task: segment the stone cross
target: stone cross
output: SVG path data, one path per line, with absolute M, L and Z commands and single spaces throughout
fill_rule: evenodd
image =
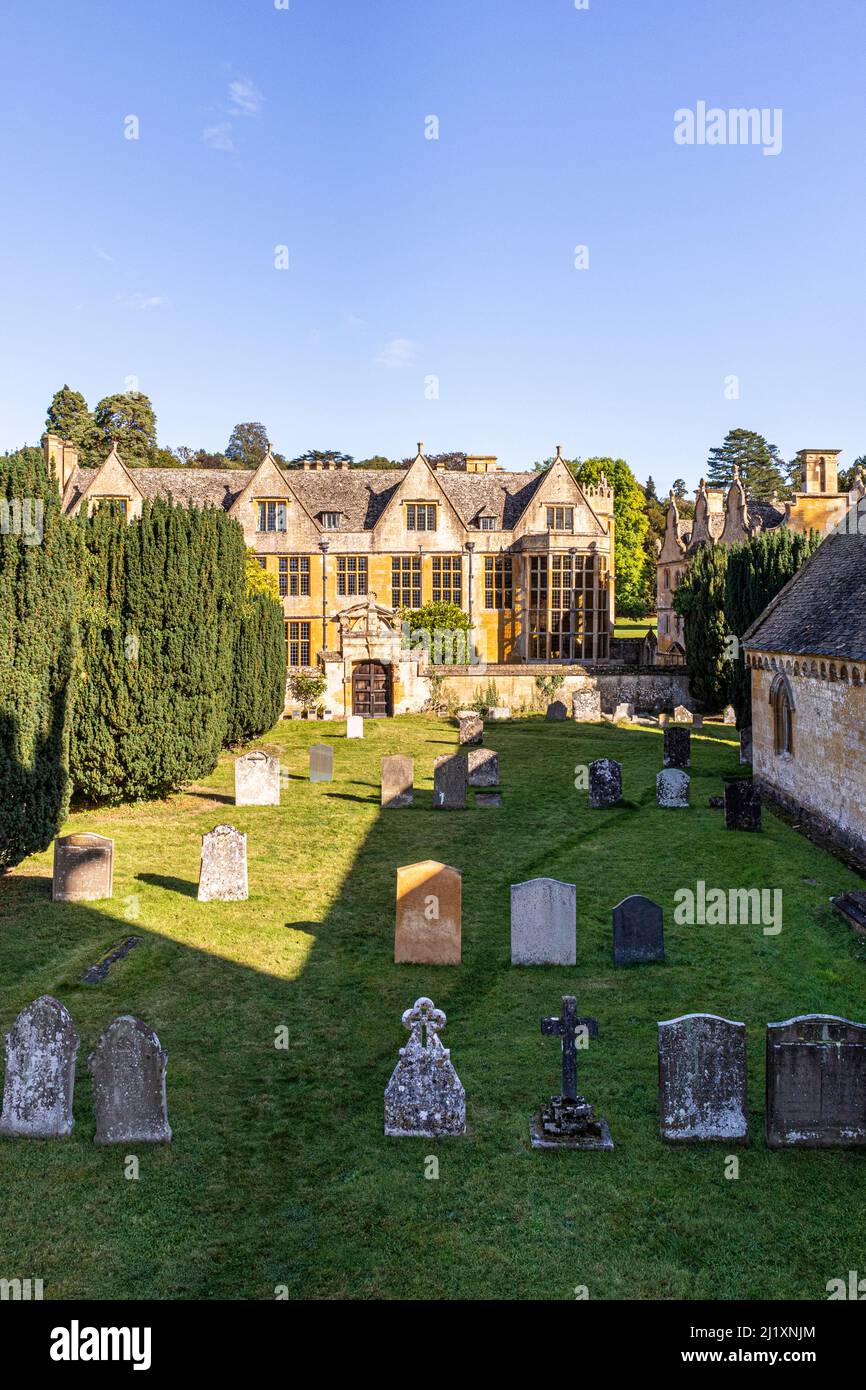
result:
M 576 1037 L 578 1028 L 586 1027 L 589 1036 L 598 1036 L 598 1025 L 596 1019 L 577 1016 L 576 998 L 572 996 L 562 996 L 562 1016 L 541 1019 L 541 1031 L 543 1035 L 553 1035 L 562 1037 L 562 1098 L 573 1100 L 577 1099 L 577 1048 Z

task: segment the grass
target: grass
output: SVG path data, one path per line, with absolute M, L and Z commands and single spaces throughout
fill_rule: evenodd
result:
M 693 734 L 692 809 L 681 813 L 656 809 L 653 788 L 662 750 L 659 730 L 522 721 L 488 727 L 487 742 L 500 752 L 505 804 L 451 813 L 431 809 L 432 760 L 457 742 L 449 722 L 402 718 L 366 725 L 364 741 L 345 741 L 341 724 L 282 723 L 264 743 L 279 752 L 289 778 L 280 808 L 234 808 L 229 756 L 205 783 L 165 802 L 74 815 L 65 829 L 103 832 L 116 840 L 114 900 L 86 906 L 50 903 L 50 853 L 34 857 L 0 882 L 0 1024 L 6 1029 L 24 1003 L 47 991 L 68 1005 L 81 1035 L 73 1137 L 66 1141 L 0 1141 L 2 1277 L 42 1277 L 47 1297 L 272 1299 L 281 1285 L 291 1298 L 573 1298 L 575 1285 L 587 1285 L 592 1299 L 823 1298 L 827 1280 L 862 1266 L 863 1156 L 844 1152 L 769 1152 L 762 1137 L 764 1024 L 809 1010 L 866 1018 L 863 950 L 828 904 L 829 895 L 861 880 L 770 814 L 761 835 L 729 833 L 706 799 L 737 764 L 734 731 L 715 726 Z M 725 1146 L 673 1147 L 657 1135 L 656 1020 L 700 1009 L 747 1021 L 751 1136 L 736 1180 L 725 1179 Z M 169 1054 L 170 1147 L 139 1147 L 140 1179 L 124 1177 L 124 1149 L 96 1149 L 87 1056 L 111 1016 L 130 1011 L 154 1026 Z M 384 1139 L 382 1094 L 404 1038 L 400 1012 L 424 993 L 449 1015 L 444 1039 L 467 1092 L 468 1135 L 447 1141 Z M 539 1153 L 528 1146 L 529 1114 L 559 1086 L 559 1047 L 538 1028 L 565 991 L 599 1021 L 600 1037 L 581 1058 L 580 1086 L 611 1126 L 612 1154 Z M 463 870 L 463 964 L 459 968 L 394 966 L 392 959 L 395 868 L 429 856 Z M 508 884 L 539 874 L 577 882 L 578 967 L 510 968 Z M 702 878 L 710 886 L 782 887 L 785 929 L 769 938 L 757 927 L 684 927 L 673 922 L 673 892 Z M 201 833 L 226 820 L 249 832 L 249 902 L 200 905 L 195 898 Z M 649 894 L 665 908 L 666 963 L 613 970 L 610 908 L 633 891 Z M 590 813 L 572 769 L 605 754 L 623 760 L 625 806 Z M 418 790 L 412 810 L 381 813 L 378 802 L 380 758 L 392 750 L 414 755 Z M 84 969 L 131 930 L 143 941 L 96 987 L 79 982 Z M 333 740 L 337 775 L 331 785 L 306 781 L 308 745 Z M 425 1179 L 425 1157 L 439 1159 L 439 1180 Z M 280 1025 L 289 1027 L 289 1050 L 273 1046 Z
M 653 614 L 639 620 L 618 617 L 615 622 L 614 637 L 618 639 L 633 638 L 643 638 L 646 634 L 648 628 L 656 632 L 658 620 L 657 615 Z

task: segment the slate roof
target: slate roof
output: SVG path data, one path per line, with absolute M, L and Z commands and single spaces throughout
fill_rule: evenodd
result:
M 764 530 L 773 529 L 780 525 L 785 517 L 785 510 L 776 507 L 768 500 L 748 499 L 747 506 L 749 518 L 752 522 L 759 521 Z
M 228 509 L 249 481 L 251 475 L 247 470 L 170 468 L 131 468 L 128 473 L 144 498 L 152 499 L 160 495 L 169 495 L 181 503 L 191 502 L 200 506 L 210 503 Z M 80 500 L 95 478 L 99 470 L 95 468 L 76 467 L 68 486 L 67 506 L 72 507 Z
M 743 645 L 754 650 L 834 657 L 866 662 L 866 535 L 838 534 L 827 538 L 768 606 L 743 637 Z

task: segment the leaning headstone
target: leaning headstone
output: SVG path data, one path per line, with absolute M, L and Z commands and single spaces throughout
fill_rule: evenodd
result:
M 589 807 L 596 809 L 614 806 L 622 799 L 622 769 L 620 763 L 613 759 L 603 758 L 589 763 Z
M 615 966 L 621 966 L 664 960 L 663 912 L 661 907 L 643 895 L 631 895 L 619 903 L 613 910 L 613 958 Z
M 745 728 L 740 731 L 740 739 L 739 762 L 742 764 L 750 764 L 752 761 L 752 728 Z
M 656 798 L 658 807 L 674 809 L 688 807 L 690 795 L 690 780 L 688 775 L 679 769 L 669 768 L 658 773 L 656 780 Z
M 397 868 L 394 955 L 395 963 L 446 965 L 459 965 L 461 961 L 461 894 L 462 876 L 459 870 L 435 861 L 423 862 Z
M 261 750 L 254 750 L 235 759 L 235 806 L 280 805 L 280 767 L 278 759 Z
M 498 753 L 488 748 L 471 748 L 467 755 L 468 783 L 471 787 L 484 787 L 499 786 L 499 772 Z
M 723 723 L 726 725 L 736 725 L 736 711 L 732 705 L 727 705 L 723 713 Z
M 465 809 L 467 804 L 467 759 L 465 754 L 454 754 L 437 757 L 434 762 L 434 778 L 433 803 L 435 808 L 444 809 Z
M 54 845 L 52 900 L 66 902 L 83 902 L 112 898 L 114 840 L 89 832 L 83 832 L 56 838 Z
M 533 1119 L 530 1126 L 531 1145 L 538 1148 L 568 1148 L 586 1150 L 613 1150 L 613 1145 L 606 1120 L 594 1116 L 593 1106 L 577 1092 L 577 1052 L 579 1046 L 586 1046 L 590 1037 L 598 1036 L 597 1020 L 587 1017 L 578 1017 L 575 996 L 563 996 L 561 1016 L 541 1019 L 541 1033 L 546 1036 L 555 1036 L 561 1038 L 562 1070 L 562 1089 L 560 1095 L 554 1095 Z
M 361 739 L 364 737 L 363 726 L 363 716 L 353 715 L 347 717 L 346 739 Z
M 410 1033 L 408 1044 L 400 1049 L 399 1058 L 385 1091 L 384 1118 L 384 1134 L 393 1137 L 424 1137 L 457 1136 L 465 1133 L 465 1092 L 450 1059 L 450 1050 L 442 1045 L 438 1034 L 446 1025 L 446 1015 L 426 997 L 421 997 L 402 1016 L 402 1024 Z
M 413 802 L 413 786 L 414 766 L 412 758 L 401 755 L 388 755 L 382 758 L 381 775 L 381 805 L 383 809 L 399 809 L 411 806 Z
M 595 687 L 574 692 L 572 696 L 572 718 L 578 722 L 601 722 L 601 690 Z
M 761 797 L 752 778 L 742 778 L 727 782 L 725 789 L 725 816 L 727 829 L 750 831 L 761 831 Z
M 478 745 L 482 743 L 483 737 L 483 721 L 476 713 L 459 718 L 459 742 L 461 746 Z
M 632 703 L 622 702 L 616 705 L 613 715 L 614 722 L 627 721 L 631 721 L 634 717 L 635 710 Z
M 333 780 L 334 752 L 332 745 L 315 744 L 310 747 L 309 754 L 309 782 L 324 782 Z
M 68 1010 L 52 996 L 44 995 L 22 1009 L 5 1039 L 6 1063 L 0 1131 L 2 1135 L 42 1138 L 69 1137 L 74 1124 L 72 1109 L 76 1059 L 80 1039 Z
M 576 964 L 576 885 L 542 877 L 511 885 L 511 962 L 515 965 L 549 964 L 572 965 Z
M 768 1024 L 766 1058 L 766 1139 L 769 1147 L 857 1147 L 866 1145 L 866 1025 L 829 1015 L 810 1014 Z
M 560 700 L 556 700 L 548 704 L 545 717 L 549 721 L 560 722 L 567 719 L 567 708 L 564 702 Z
M 663 766 L 684 769 L 690 767 L 690 749 L 691 729 L 679 726 L 665 727 L 663 738 Z
M 866 893 L 861 890 L 853 890 L 835 896 L 830 899 L 831 904 L 835 909 L 859 935 L 866 936 Z
M 692 723 L 693 718 L 692 713 L 689 709 L 682 705 L 677 705 L 673 712 L 673 718 L 675 722 L 684 723 Z
M 222 824 L 202 836 L 200 876 L 197 899 L 202 902 L 215 901 L 240 901 L 248 899 L 248 887 L 246 845 L 246 835 L 227 824 Z
M 88 1060 L 93 1086 L 96 1121 L 95 1143 L 103 1145 L 170 1142 L 172 1134 L 168 1121 L 165 1078 L 167 1057 L 155 1032 L 142 1021 L 127 1014 L 114 1019 L 103 1032 Z
M 697 1142 L 704 1141 L 744 1142 L 747 1136 L 746 1063 L 746 1024 L 709 1014 L 694 1013 L 658 1023 L 660 1126 L 662 1138 L 671 1141 Z

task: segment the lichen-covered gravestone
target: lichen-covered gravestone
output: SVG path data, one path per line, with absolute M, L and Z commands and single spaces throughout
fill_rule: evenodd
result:
M 684 769 L 690 767 L 690 746 L 691 732 L 688 728 L 674 726 L 665 728 L 663 738 L 663 766 Z
M 280 805 L 280 765 L 278 759 L 269 755 L 262 750 L 253 750 L 235 759 L 235 806 Z
M 511 960 L 514 965 L 550 964 L 571 965 L 576 964 L 576 885 L 542 877 L 511 886 Z
M 351 715 L 347 719 L 346 735 L 347 739 L 364 739 L 363 716 Z
M 549 721 L 561 722 L 567 719 L 567 708 L 564 702 L 560 700 L 555 700 L 547 706 L 545 718 Z
M 383 809 L 399 809 L 413 806 L 413 788 L 414 766 L 412 758 L 401 755 L 388 755 L 382 758 L 381 773 L 381 805 Z
M 248 899 L 248 887 L 246 845 L 246 835 L 227 824 L 222 824 L 202 836 L 201 861 L 198 900 L 202 902 L 214 901 L 241 901 Z
M 113 886 L 113 840 L 91 832 L 84 832 L 56 838 L 54 845 L 52 900 L 67 902 L 84 902 L 111 898 Z
M 750 764 L 752 761 L 752 728 L 745 728 L 740 731 L 740 739 L 739 762 L 742 764 Z
M 459 870 L 434 860 L 397 868 L 395 937 L 394 958 L 396 963 L 459 965 L 461 960 L 461 902 L 462 876 Z
M 461 746 L 478 745 L 482 743 L 483 737 L 483 721 L 476 713 L 460 717 L 459 722 L 459 742 Z
M 499 786 L 499 768 L 497 752 L 488 748 L 471 748 L 467 755 L 468 783 L 471 787 L 486 787 Z
M 587 689 L 575 691 L 572 696 L 572 718 L 578 722 L 601 722 L 601 691 L 596 687 Z
M 766 1136 L 768 1147 L 858 1147 L 866 1145 L 866 1026 L 837 1016 L 812 1014 L 768 1024 L 766 1052 Z
M 616 805 L 622 798 L 622 769 L 620 763 L 613 759 L 603 758 L 589 763 L 589 807 L 596 809 L 604 808 Z
M 594 1116 L 594 1108 L 577 1090 L 577 1050 L 588 1045 L 589 1038 L 599 1036 L 596 1019 L 578 1016 L 575 996 L 563 996 L 561 1016 L 541 1019 L 541 1031 L 543 1035 L 561 1038 L 562 1074 L 561 1094 L 552 1096 L 531 1121 L 530 1134 L 532 1147 L 551 1149 L 556 1148 L 611 1151 L 613 1146 L 606 1119 Z
M 464 753 L 438 756 L 434 762 L 434 775 L 433 806 L 438 809 L 465 809 L 467 804 L 467 759 Z
M 446 1016 L 427 997 L 421 997 L 402 1016 L 402 1024 L 410 1033 L 409 1042 L 400 1049 L 399 1058 L 385 1091 L 384 1130 L 386 1137 L 423 1137 L 457 1136 L 465 1134 L 465 1092 L 450 1059 L 450 1050 L 444 1047 L 438 1035 L 446 1023 Z
M 663 913 L 662 907 L 643 895 L 631 895 L 619 903 L 613 910 L 613 957 L 615 965 L 622 966 L 664 960 Z
M 310 747 L 309 754 L 309 782 L 324 782 L 333 780 L 334 752 L 332 745 L 315 744 Z
M 750 831 L 760 831 L 762 827 L 761 814 L 761 797 L 751 778 L 742 778 L 727 783 L 725 789 L 725 817 L 727 829 Z
M 168 1121 L 165 1078 L 167 1057 L 155 1032 L 139 1019 L 125 1015 L 114 1019 L 103 1032 L 88 1060 L 93 1085 L 96 1120 L 95 1142 L 101 1145 L 170 1142 L 172 1134 Z
M 656 783 L 657 806 L 664 808 L 685 808 L 689 807 L 690 791 L 690 780 L 688 774 L 676 768 L 667 768 L 657 774 Z
M 58 1000 L 46 995 L 37 999 L 20 1012 L 5 1039 L 6 1061 L 0 1135 L 42 1138 L 69 1137 L 73 1127 L 72 1105 L 77 1054 L 80 1040 L 69 1012 Z
M 675 722 L 684 723 L 692 723 L 693 718 L 692 713 L 688 708 L 682 705 L 677 705 L 673 712 L 673 718 Z
M 732 704 L 725 707 L 723 715 L 723 723 L 726 725 L 736 725 L 736 712 Z
M 744 1142 L 747 1137 L 746 1066 L 746 1025 L 709 1014 L 696 1013 L 658 1023 L 660 1129 L 662 1138 L 672 1141 L 696 1142 L 705 1141 Z

